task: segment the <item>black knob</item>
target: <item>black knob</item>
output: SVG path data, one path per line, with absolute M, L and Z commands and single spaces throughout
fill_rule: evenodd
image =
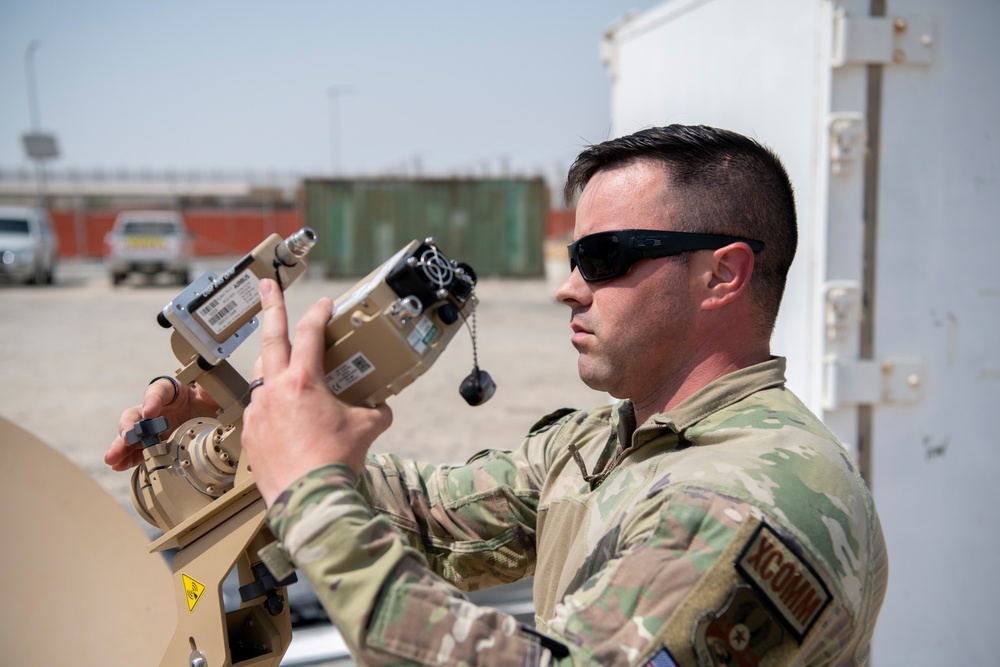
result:
M 168 421 L 163 417 L 159 417 L 154 419 L 147 418 L 143 418 L 136 422 L 133 429 L 127 433 L 127 442 L 131 447 L 141 443 L 145 447 L 149 447 L 157 445 L 161 442 L 160 434 L 166 431 L 169 427 Z
M 254 580 L 238 588 L 242 602 L 248 602 L 264 595 L 266 599 L 261 603 L 271 616 L 278 616 L 284 610 L 284 600 L 276 592 L 278 588 L 285 587 L 297 581 L 297 577 L 294 572 L 283 580 L 277 581 L 268 569 L 264 563 L 257 563 L 251 567 L 251 572 L 254 576 Z
M 450 303 L 446 303 L 438 309 L 438 314 L 443 323 L 447 325 L 450 325 L 457 321 L 459 316 L 459 312 L 455 305 Z

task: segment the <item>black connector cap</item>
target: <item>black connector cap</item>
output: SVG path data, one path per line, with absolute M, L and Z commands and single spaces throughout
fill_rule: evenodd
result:
M 489 400 L 494 394 L 496 389 L 496 385 L 489 373 L 477 368 L 461 383 L 459 390 L 460 394 L 470 406 L 477 406 L 482 404 Z

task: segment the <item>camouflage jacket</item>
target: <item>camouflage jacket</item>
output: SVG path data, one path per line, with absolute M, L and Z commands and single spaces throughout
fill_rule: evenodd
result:
M 517 451 L 485 451 L 461 466 L 432 466 L 383 455 L 371 456 L 359 480 L 343 465 L 317 469 L 292 484 L 268 511 L 268 522 L 281 544 L 311 583 L 360 664 L 372 665 L 863 665 L 886 585 L 888 557 L 872 499 L 843 446 L 784 385 L 784 359 L 776 358 L 717 380 L 673 409 L 636 427 L 630 402 L 583 411 L 563 411 L 538 422 Z M 511 616 L 467 602 L 462 592 L 512 581 L 534 574 L 536 628 L 520 627 Z

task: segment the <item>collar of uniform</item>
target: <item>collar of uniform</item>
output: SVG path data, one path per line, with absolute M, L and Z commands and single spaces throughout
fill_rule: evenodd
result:
M 786 358 L 773 356 L 769 360 L 728 374 L 716 380 L 693 394 L 669 411 L 653 415 L 648 422 L 667 427 L 679 433 L 718 411 L 735 403 L 763 389 L 783 386 L 785 382 Z
M 626 399 L 618 403 L 615 409 L 612 410 L 611 419 L 612 432 L 624 448 L 631 439 L 631 435 L 636 429 L 634 406 L 632 402 Z
M 610 428 L 608 439 L 595 464 L 592 472 L 588 473 L 586 466 L 581 457 L 577 462 L 583 473 L 585 481 L 590 483 L 593 490 L 613 467 L 612 462 L 618 460 L 623 452 L 627 447 L 636 428 L 633 404 L 628 399 L 617 402 L 610 410 L 608 421 Z

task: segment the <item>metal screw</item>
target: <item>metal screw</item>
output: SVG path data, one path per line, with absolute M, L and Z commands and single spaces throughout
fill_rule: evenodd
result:
M 894 29 L 897 31 L 904 31 L 908 26 L 906 19 L 901 17 L 896 17 L 893 22 Z

